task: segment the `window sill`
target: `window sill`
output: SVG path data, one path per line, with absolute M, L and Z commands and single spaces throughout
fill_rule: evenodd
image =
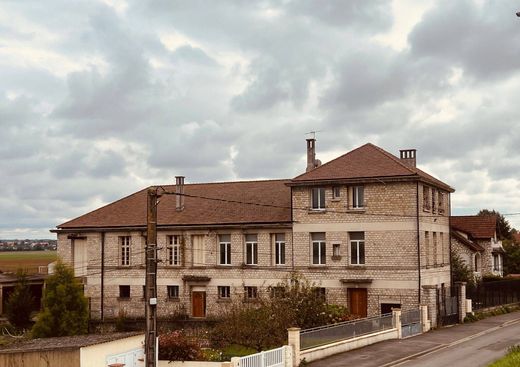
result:
M 120 301 L 124 301 L 128 302 L 132 300 L 131 299 L 130 297 L 118 297 L 117 300 Z
M 218 264 L 217 263 L 216 268 L 230 268 L 233 266 L 230 264 Z
M 338 255 L 337 256 L 333 256 L 330 258 L 334 261 L 338 261 L 342 259 L 342 256 Z
M 341 200 L 341 198 L 334 198 L 330 200 L 333 202 L 340 202 Z
M 176 303 L 180 302 L 180 298 L 179 297 L 173 298 L 168 297 L 167 300 L 167 302 L 171 302 Z
M 323 214 L 327 213 L 327 210 L 325 208 L 321 209 L 312 209 L 312 208 L 308 210 L 308 214 Z
M 354 208 L 348 207 L 350 208 L 347 208 L 346 212 L 349 213 L 363 213 L 367 210 L 366 209 L 365 207 L 359 208 Z
M 231 298 L 219 298 L 215 301 L 218 303 L 230 303 L 232 302 Z
M 244 268 L 257 268 L 260 266 L 257 264 L 242 264 L 241 267 Z

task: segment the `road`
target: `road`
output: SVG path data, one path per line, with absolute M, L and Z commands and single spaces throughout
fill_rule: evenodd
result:
M 465 341 L 457 341 L 430 353 L 423 355 L 412 360 L 392 365 L 403 367 L 416 367 L 414 366 L 427 367 L 454 366 L 461 367 L 476 367 L 485 366 L 505 355 L 510 346 L 520 344 L 520 324 L 519 322 L 498 328 L 494 331 L 477 336 Z

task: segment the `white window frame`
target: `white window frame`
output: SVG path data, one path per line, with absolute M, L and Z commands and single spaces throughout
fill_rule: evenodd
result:
M 350 242 L 350 265 L 358 266 L 362 266 L 366 264 L 366 248 L 365 235 L 363 231 L 363 239 L 350 239 L 349 244 Z M 362 243 L 363 247 L 362 256 L 361 255 L 360 246 Z M 352 260 L 355 255 L 355 261 Z M 363 258 L 363 262 L 361 262 L 361 257 Z
M 352 186 L 352 208 L 355 209 L 363 209 L 365 208 L 364 203 L 364 186 L 362 185 L 358 185 L 356 186 Z M 360 194 L 361 191 L 361 195 Z M 360 197 L 361 196 L 361 200 Z
M 219 286 L 217 287 L 218 293 L 218 298 L 221 299 L 230 299 L 231 297 L 231 287 L 229 286 Z
M 168 299 L 179 299 L 180 291 L 180 289 L 179 285 L 167 285 L 167 295 Z M 170 292 L 170 290 L 175 290 L 172 292 Z M 172 295 L 171 293 L 173 293 L 173 297 Z
M 326 238 L 324 239 L 312 239 L 312 233 L 311 235 L 311 261 L 312 265 L 326 265 Z M 314 252 L 315 254 L 315 247 L 317 248 L 317 254 L 318 252 L 317 260 L 319 261 L 315 262 Z
M 192 247 L 192 265 L 195 266 L 204 266 L 206 261 L 205 252 L 205 241 L 204 235 L 192 235 L 191 239 Z M 201 248 L 196 248 L 195 246 L 195 242 L 197 242 L 200 247 Z M 200 239 L 200 241 L 195 241 L 195 237 L 196 238 Z
M 325 210 L 326 206 L 326 191 L 324 187 L 313 187 L 315 188 L 311 188 L 311 209 L 314 210 Z M 316 205 L 318 206 L 314 206 L 315 204 L 315 195 L 317 195 L 316 198 Z
M 248 265 L 258 265 L 258 238 L 256 234 L 254 235 L 248 235 L 251 236 L 256 236 L 256 240 L 247 240 L 247 236 L 246 234 L 245 249 L 245 264 Z
M 120 244 L 121 263 L 120 261 L 121 266 L 130 266 L 131 252 L 130 254 L 131 248 L 131 236 L 119 236 Z
M 228 266 L 232 265 L 231 264 L 231 237 L 229 234 L 230 238 L 229 241 L 222 241 L 222 236 L 225 236 L 223 235 L 219 235 L 219 255 L 218 257 L 219 265 Z M 222 255 L 224 255 L 224 263 L 222 260 Z
M 275 234 L 275 265 L 286 265 L 286 247 L 285 234 L 279 234 Z M 277 239 L 277 235 L 283 235 L 285 239 L 281 240 Z
M 180 246 L 180 236 L 178 235 L 169 235 L 168 237 L 167 252 L 167 265 L 172 266 L 179 266 L 181 265 L 180 260 L 181 260 L 180 251 L 181 251 Z

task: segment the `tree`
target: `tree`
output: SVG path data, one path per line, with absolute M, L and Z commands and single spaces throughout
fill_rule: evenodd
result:
M 26 271 L 19 269 L 17 272 L 17 282 L 13 292 L 10 295 L 7 301 L 6 310 L 7 318 L 12 325 L 18 328 L 26 328 L 30 326 L 31 322 L 31 315 L 34 299 L 31 293 L 29 285 Z
M 498 239 L 502 240 L 507 239 L 511 240 L 513 238 L 512 233 L 513 235 L 513 230 L 510 225 L 506 218 L 497 211 L 493 210 L 483 209 L 476 215 L 483 216 L 496 216 L 497 220 L 497 225 L 496 230 Z
M 38 337 L 66 336 L 84 334 L 88 332 L 88 304 L 83 292 L 83 287 L 74 277 L 73 270 L 59 261 L 56 265 L 54 274 L 47 278 L 46 285 L 43 297 L 43 311 L 39 314 L 38 319 L 32 330 L 33 336 Z
M 475 279 L 472 271 L 469 267 L 461 258 L 458 253 L 452 250 L 451 257 L 451 264 L 453 281 L 455 282 L 457 281 L 466 282 L 470 286 L 474 284 Z
M 503 242 L 503 247 L 505 251 L 504 258 L 504 275 L 515 274 L 520 274 L 520 244 L 513 242 L 515 241 L 505 240 Z

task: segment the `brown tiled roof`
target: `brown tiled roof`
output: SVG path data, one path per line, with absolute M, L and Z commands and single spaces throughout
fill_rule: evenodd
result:
M 34 351 L 54 350 L 63 349 L 74 349 L 82 347 L 104 343 L 139 335 L 142 335 L 142 332 L 117 332 L 119 333 L 105 334 L 92 334 L 73 336 L 56 337 L 35 339 L 28 340 L 12 343 L 4 346 L 0 346 L 0 354 L 5 353 L 27 352 Z
M 286 184 L 289 180 L 265 180 L 263 181 L 249 181 L 191 184 L 185 184 L 184 210 L 176 211 L 176 195 L 163 195 L 158 206 L 158 225 L 193 225 L 230 224 L 291 223 L 291 200 L 290 189 Z M 115 227 L 133 227 L 146 225 L 146 210 L 147 188 L 91 212 L 57 226 L 59 229 Z M 168 191 L 175 191 L 175 185 L 162 186 Z M 211 200 L 207 198 L 212 198 L 218 200 Z
M 450 225 L 452 229 L 458 230 L 469 234 L 472 238 L 477 239 L 488 239 L 494 237 L 496 229 L 496 216 L 450 216 Z
M 417 168 L 406 166 L 400 159 L 388 152 L 370 143 L 366 144 L 347 153 L 312 170 L 296 177 L 292 181 L 292 183 L 301 183 L 309 181 L 324 180 L 355 179 L 363 179 L 393 177 L 408 177 L 412 178 L 416 177 L 453 193 L 453 188 L 421 170 Z
M 468 247 L 474 251 L 478 251 L 480 252 L 485 250 L 481 245 L 466 238 L 461 234 L 457 231 L 451 231 L 451 236 L 455 238 L 460 242 Z

